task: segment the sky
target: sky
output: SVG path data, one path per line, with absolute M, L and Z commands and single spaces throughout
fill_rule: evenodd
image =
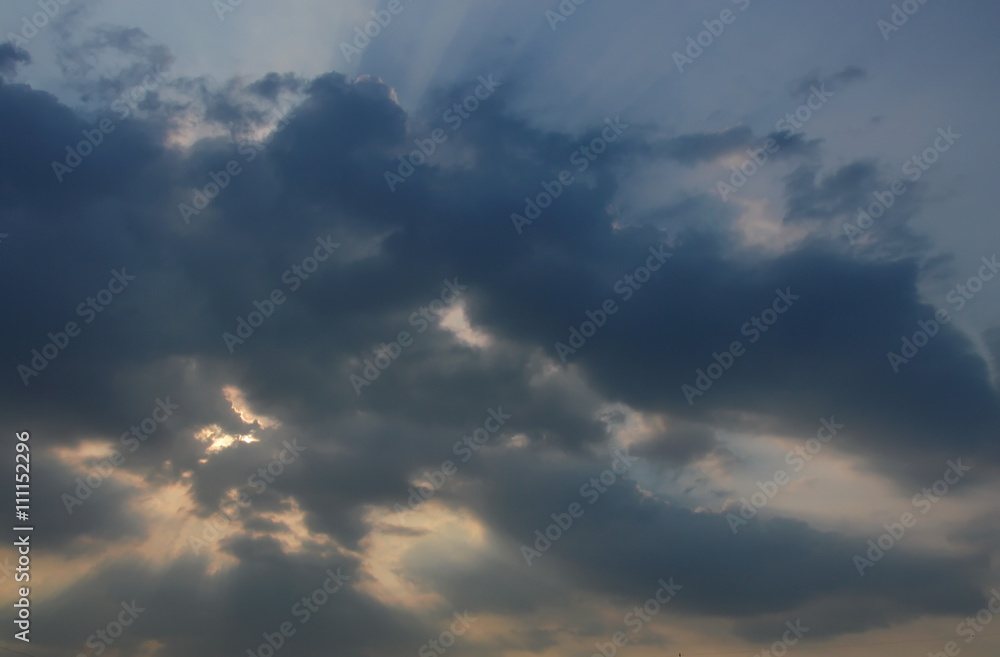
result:
M 987 657 L 1000 647 L 1000 289 L 996 187 L 998 7 L 980 1 L 548 0 L 174 0 L 8 0 L 0 8 L 0 301 L 3 305 L 0 421 L 8 464 L 0 476 L 14 506 L 16 483 L 31 491 L 0 550 L 0 594 L 8 614 L 0 650 L 39 657 L 406 656 L 429 657 L 878 656 Z

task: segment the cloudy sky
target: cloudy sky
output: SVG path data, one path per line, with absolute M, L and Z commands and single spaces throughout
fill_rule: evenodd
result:
M 39 657 L 405 656 L 527 657 L 705 655 L 995 656 L 1000 645 L 1000 451 L 1000 232 L 995 200 L 1000 9 L 984 1 L 600 0 L 174 0 L 7 0 L 0 8 L 0 298 L 3 304 L 4 489 L 13 499 L 16 443 L 30 444 L 30 519 L 31 531 L 30 583 L 17 579 L 16 531 L 0 552 L 7 629 L 0 647 Z M 30 585 L 30 644 L 15 637 L 15 604 Z

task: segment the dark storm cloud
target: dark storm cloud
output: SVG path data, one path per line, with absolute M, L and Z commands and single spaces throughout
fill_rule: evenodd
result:
M 565 582 L 561 582 L 556 578 L 529 571 L 514 560 L 521 557 L 515 550 L 508 554 L 469 558 L 457 550 L 442 561 L 442 550 L 449 550 L 438 545 L 408 551 L 403 563 L 413 581 L 438 591 L 456 608 L 469 609 L 474 613 L 499 614 L 527 619 L 562 607 L 566 600 Z
M 83 470 L 75 471 L 39 449 L 32 460 L 33 472 L 32 485 L 44 493 L 31 498 L 31 522 L 38 528 L 33 534 L 42 552 L 59 553 L 71 559 L 86 555 L 91 556 L 114 545 L 138 541 L 146 537 L 147 525 L 142 515 L 131 506 L 143 493 L 113 475 L 113 470 L 103 457 L 89 459 Z M 46 439 L 46 435 L 30 431 L 31 438 L 36 448 Z M 13 479 L 5 473 L 0 482 L 11 490 L 15 489 Z M 13 462 L 13 448 L 9 454 Z
M 829 91 L 836 91 L 852 82 L 865 79 L 868 72 L 863 68 L 855 65 L 851 65 L 831 75 L 823 76 L 818 73 L 813 73 L 804 77 L 793 84 L 791 94 L 795 98 L 804 99 L 812 93 L 814 87 L 825 87 Z
M 335 646 L 337 650 L 358 654 L 362 649 L 396 653 L 413 651 L 426 639 L 417 625 L 404 616 L 391 612 L 355 589 L 361 576 L 354 558 L 336 552 L 294 557 L 285 554 L 272 539 L 242 539 L 230 542 L 230 550 L 242 557 L 235 569 L 213 574 L 206 572 L 206 563 L 185 557 L 161 568 L 151 569 L 147 564 L 125 560 L 81 579 L 60 597 L 38 607 L 38 627 L 32 634 L 33 646 L 47 654 L 73 654 L 87 651 L 86 638 L 116 619 L 123 603 L 135 603 L 142 610 L 113 646 L 135 654 L 144 642 L 154 639 L 194 657 L 208 657 L 220 654 L 243 654 L 265 642 L 263 632 L 275 633 L 283 621 L 292 623 L 295 632 L 284 649 L 306 656 L 325 655 Z M 310 596 L 330 578 L 326 571 L 349 578 L 313 612 L 300 603 L 303 596 Z
M 380 182 L 376 163 L 363 161 L 348 170 L 343 163 L 353 154 L 387 152 L 395 140 L 402 140 L 402 115 L 372 81 L 351 86 L 336 75 L 313 82 L 310 99 L 295 112 L 293 122 L 276 138 L 258 166 L 246 165 L 247 172 L 194 223 L 200 241 L 180 248 L 187 275 L 179 279 L 174 271 L 162 285 L 170 285 L 182 303 L 174 312 L 190 312 L 191 300 L 220 309 L 213 330 L 172 334 L 180 326 L 153 321 L 157 309 L 146 308 L 145 334 L 130 341 L 124 334 L 117 353 L 125 353 L 129 341 L 146 351 L 152 344 L 187 345 L 185 351 L 221 358 L 218 337 L 249 302 L 269 291 L 283 266 L 295 262 L 290 253 L 332 224 L 298 209 L 306 203 L 292 197 L 328 196 L 334 189 L 344 193 L 326 201 L 339 211 L 372 216 L 395 234 L 383 243 L 383 255 L 345 265 L 332 264 L 328 276 L 300 294 L 298 308 L 275 320 L 245 350 L 251 356 L 261 352 L 260 368 L 273 382 L 285 381 L 278 360 L 287 360 L 287 349 L 280 336 L 291 326 L 303 326 L 307 316 L 324 321 L 397 307 L 380 327 L 359 325 L 340 337 L 341 357 L 362 355 L 371 345 L 362 334 L 392 337 L 400 327 L 405 328 L 405 309 L 415 308 L 432 294 L 438 278 L 461 272 L 478 292 L 470 297 L 473 317 L 482 319 L 488 328 L 547 347 L 593 303 L 608 295 L 609 285 L 651 241 L 663 238 L 654 232 L 638 229 L 624 232 L 614 240 L 601 239 L 600 216 L 579 212 L 585 200 L 597 194 L 609 200 L 610 184 L 604 176 L 595 191 L 570 191 L 558 207 L 550 210 L 527 241 L 518 239 L 503 218 L 487 222 L 461 211 L 472 191 L 505 184 L 513 198 L 534 186 L 531 176 L 514 185 L 491 174 L 503 157 L 502 140 L 528 144 L 520 125 L 507 119 L 492 127 L 498 138 L 487 140 L 493 163 L 473 181 L 468 172 L 446 179 L 439 169 L 427 168 L 424 184 L 417 176 L 400 195 L 374 194 Z M 586 368 L 594 361 L 621 372 L 613 386 L 627 392 L 622 399 L 642 405 L 645 395 L 679 399 L 676 394 L 661 395 L 662 385 L 651 385 L 648 379 L 673 370 L 675 383 L 687 378 L 707 355 L 737 337 L 741 317 L 754 314 L 745 300 L 754 288 L 757 305 L 767 301 L 768 290 L 800 280 L 800 274 L 745 277 L 739 269 L 721 262 L 718 249 L 696 242 L 683 246 L 674 261 L 683 275 L 663 276 L 649 284 L 649 294 L 660 298 L 653 308 L 639 300 L 629 310 L 634 315 L 608 327 L 578 359 Z M 622 370 L 622 364 L 636 362 L 619 353 L 609 362 L 600 345 L 617 345 L 616 352 L 633 344 L 640 349 L 659 346 L 639 340 L 616 340 L 613 336 L 636 335 L 636 327 L 656 330 L 660 336 L 675 335 L 694 353 L 683 366 L 661 370 L 649 362 Z M 194 182 L 200 173 L 218 169 L 233 152 L 224 145 L 206 148 L 195 150 L 182 177 Z M 84 184 L 101 176 L 102 165 L 120 171 L 118 164 L 99 151 L 75 173 Z M 391 273 L 393 266 L 426 267 L 427 261 L 436 263 L 432 275 L 425 275 L 403 288 Z M 879 351 L 872 348 L 858 367 L 871 370 L 885 367 L 883 346 L 899 337 L 891 331 L 878 334 Z M 269 266 L 249 256 L 250 243 L 243 237 L 250 229 L 276 247 L 269 251 Z M 595 263 L 586 272 L 557 256 L 556 238 L 560 240 L 565 255 Z M 812 257 L 799 259 L 804 273 L 832 259 L 819 250 Z M 846 174 L 821 188 L 820 199 L 835 198 Z M 686 321 L 661 324 L 667 308 L 682 311 Z M 391 398 L 388 375 L 369 398 Z M 844 261 L 835 266 L 854 278 L 866 270 Z M 753 375 L 734 372 L 720 388 L 753 379 Z M 120 234 L 137 241 L 143 238 L 133 220 Z M 154 233 L 165 229 L 167 242 L 178 239 L 169 223 L 147 228 Z M 781 363 L 785 344 L 774 340 L 767 349 Z M 835 344 L 811 342 L 817 353 L 835 351 Z M 536 161 L 560 165 L 558 155 L 538 154 Z M 477 139 L 486 133 L 471 126 L 462 139 Z M 372 226 L 347 219 L 352 231 L 370 230 Z M 803 317 L 782 323 L 816 328 Z M 704 297 L 717 299 L 718 305 L 700 306 L 694 301 Z M 318 382 L 300 368 L 295 375 L 303 382 Z M 721 315 L 718 308 L 741 308 L 746 312 Z M 205 277 L 214 281 L 213 287 L 193 289 Z M 913 304 L 907 320 L 920 318 L 920 308 Z M 729 393 L 712 391 L 708 406 Z M 136 304 L 123 299 L 115 302 L 130 312 Z M 66 295 L 64 281 L 57 280 L 50 286 Z M 427 197 L 431 185 L 446 185 L 433 197 Z M 704 331 L 704 327 L 732 326 L 732 331 Z M 47 163 L 35 156 L 35 170 L 41 173 Z M 369 192 L 352 200 L 347 188 Z M 928 352 L 928 357 L 948 341 L 944 336 Z M 325 396 L 330 382 L 320 385 L 315 397 Z M 747 362 L 766 363 L 764 355 L 749 356 Z M 563 153 L 570 152 L 574 143 L 563 137 Z M 126 143 L 120 147 L 110 142 L 104 147 L 109 156 Z M 304 337 L 303 346 L 319 347 L 318 341 Z M 832 316 L 825 320 L 833 331 L 839 322 Z M 514 259 L 496 258 L 506 249 Z M 534 170 L 541 180 L 548 166 Z M 896 321 L 895 326 L 905 331 L 907 321 Z M 273 173 L 279 184 L 263 182 Z M 47 372 L 39 384 L 56 379 Z M 277 217 L 290 217 L 295 221 L 277 223 Z M 252 373 L 256 357 L 245 362 Z M 546 252 L 536 253 L 536 245 L 546 245 Z M 320 304 L 322 298 L 336 300 L 335 304 Z M 30 336 L 45 335 L 37 330 L 24 332 Z M 83 286 L 73 299 L 85 298 Z M 131 181 L 127 177 L 118 184 L 127 187 Z M 141 147 L 155 154 L 155 145 Z M 180 289 L 170 281 L 186 282 Z M 392 374 L 405 372 L 405 363 Z M 871 313 L 861 305 L 856 312 Z M 363 287 L 346 281 L 364 281 Z M 159 164 L 154 157 L 146 166 Z M 71 363 L 69 353 L 60 357 Z M 747 287 L 755 277 L 759 284 Z M 874 329 L 868 339 L 875 343 Z M 161 191 L 152 198 L 165 198 Z M 546 142 L 559 139 L 551 134 Z M 721 300 L 732 296 L 732 304 Z M 362 171 L 370 176 L 361 181 Z M 773 269 L 777 263 L 763 263 Z M 74 133 L 62 130 L 67 138 Z
M 679 136 L 661 141 L 651 146 L 652 150 L 685 165 L 691 166 L 706 161 L 710 161 L 727 154 L 750 147 L 754 141 L 752 131 L 748 126 L 738 126 L 716 133 L 704 133 Z
M 903 257 L 923 257 L 929 247 L 926 239 L 914 233 L 909 224 L 923 205 L 924 184 L 883 175 L 877 162 L 868 159 L 847 164 L 826 175 L 821 174 L 816 164 L 803 164 L 784 178 L 786 206 L 785 222 L 817 221 L 824 223 L 831 236 L 843 242 L 854 242 L 854 235 L 849 236 L 844 227 L 845 223 L 857 227 L 862 210 L 866 212 L 875 204 L 884 211 L 865 232 L 871 237 L 878 237 L 871 243 L 857 247 L 882 259 L 893 259 Z M 903 194 L 892 194 L 892 184 L 902 184 Z M 892 198 L 892 202 L 887 209 L 878 198 Z
M 5 324 L 2 393 L 17 402 L 17 422 L 52 436 L 50 444 L 74 444 L 82 433 L 115 437 L 159 395 L 174 394 L 184 409 L 128 467 L 159 484 L 191 476 L 199 515 L 212 514 L 225 491 L 239 486 L 287 440 L 298 438 L 312 451 L 255 500 L 248 527 L 268 531 L 259 514 L 299 501 L 309 527 L 355 547 L 368 531 L 364 505 L 404 502 L 409 477 L 454 456 L 451 446 L 499 405 L 515 416 L 496 442 L 518 432 L 528 437 L 530 458 L 481 458 L 467 464 L 471 496 L 441 498 L 475 510 L 514 549 L 552 511 L 563 509 L 609 434 L 594 412 L 606 401 L 618 401 L 698 426 L 654 440 L 649 456 L 679 463 L 702 456 L 714 443 L 706 427 L 734 427 L 739 414 L 751 415 L 771 431 L 812 434 L 820 418 L 834 415 L 849 427 L 840 448 L 862 456 L 906 484 L 938 471 L 946 459 L 965 455 L 990 470 L 996 463 L 998 401 L 982 360 L 958 331 L 947 326 L 899 375 L 893 373 L 884 355 L 934 313 L 917 296 L 915 262 L 859 261 L 819 239 L 779 256 L 745 256 L 733 242 L 702 227 L 696 211 L 671 234 L 648 225 L 614 230 L 604 209 L 614 201 L 622 168 L 649 152 L 690 166 L 750 147 L 758 141 L 745 127 L 612 148 L 519 236 L 509 218 L 568 164 L 580 138 L 532 127 L 499 101 L 485 106 L 393 195 L 383 180 L 417 139 L 385 84 L 329 73 L 304 86 L 305 98 L 252 161 L 227 139 L 205 138 L 184 152 L 163 145 L 171 124 L 162 114 L 126 120 L 60 185 L 50 165 L 92 125 L 50 96 L 21 85 L 0 85 L 0 138 L 9 150 L 0 169 L 0 219 L 19 247 L 0 260 L 2 300 L 24 309 L 16 324 Z M 644 596 L 655 575 L 686 574 L 684 610 L 735 616 L 792 609 L 826 601 L 844 618 L 866 588 L 846 576 L 855 542 L 789 519 L 760 522 L 733 538 L 723 516 L 661 503 L 622 483 L 551 554 L 579 586 L 620 596 Z M 52 636 L 79 641 L 121 599 L 149 598 L 151 623 L 141 634 L 193 655 L 235 650 L 322 579 L 315 555 L 288 556 L 273 537 L 237 534 L 223 545 L 239 562 L 234 571 L 207 580 L 201 563 L 184 560 L 159 573 L 129 565 L 101 574 L 109 599 Z M 964 610 L 975 600 L 976 563 L 901 552 L 870 575 L 887 604 L 868 621 L 844 620 L 844 631 L 858 631 L 890 618 Z M 454 277 L 469 287 L 463 298 L 472 323 L 499 341 L 487 350 L 459 344 L 446 330 L 431 327 L 359 396 L 347 380 L 381 344 L 412 328 L 410 314 L 439 295 L 444 280 Z M 366 598 L 346 592 L 336 599 L 337 623 L 310 626 L 310 655 L 338 646 L 412 650 L 412 625 Z M 76 315 L 77 304 L 106 284 L 112 268 L 128 266 L 137 279 L 26 388 L 15 369 Z M 834 217 L 857 200 L 856 186 L 874 182 L 874 168 L 858 164 L 821 181 L 803 169 L 790 181 L 793 216 Z M 801 298 L 693 407 L 680 390 L 741 334 L 741 325 L 770 305 L 778 288 Z M 275 417 L 283 426 L 258 432 L 262 441 L 203 457 L 191 433 L 214 422 L 234 434 L 248 430 L 219 393 L 229 383 L 244 390 L 255 412 Z M 429 572 L 451 600 L 509 612 L 526 602 L 522 590 L 471 564 L 463 573 L 482 588 L 460 587 L 452 572 Z M 593 390 L 556 378 L 540 359 L 610 296 L 622 307 L 560 372 L 581 372 Z M 258 106 L 244 104 L 242 86 L 199 81 L 209 122 L 225 125 L 259 121 Z M 279 286 L 289 299 L 231 354 L 221 336 Z M 328 236 L 342 245 L 298 291 L 289 291 L 281 276 Z M 187 225 L 177 209 L 233 159 L 242 171 Z M 616 281 L 643 265 L 654 247 L 667 246 L 674 256 L 629 301 L 614 291 Z M 94 594 L 86 581 L 50 607 L 55 619 Z M 248 87 L 266 102 L 296 87 L 269 76 Z M 94 44 L 131 53 L 145 41 L 125 32 Z M 533 456 L 549 450 L 588 462 L 573 470 Z M 471 150 L 475 168 L 449 163 L 448 148 Z M 926 568 L 936 573 L 920 592 L 914 582 Z M 156 468 L 156 458 L 169 452 L 172 466 Z M 14 425 L 14 408 L 4 407 L 0 417 Z M 556 605 L 554 589 L 541 600 Z
M 728 205 L 717 197 L 706 193 L 692 195 L 687 195 L 676 201 L 641 213 L 624 212 L 625 216 L 634 217 L 634 223 L 641 225 L 647 224 L 660 226 L 667 230 L 670 226 L 687 226 L 693 216 L 698 216 L 702 225 L 723 225 L 732 219 L 732 212 Z
M 779 150 L 772 156 L 776 159 L 780 159 L 792 157 L 813 158 L 818 157 L 820 146 L 823 140 L 817 139 L 807 139 L 803 133 L 790 134 L 787 130 L 780 132 L 774 132 L 767 135 L 764 141 L 768 139 L 774 139 L 777 144 Z
M 742 125 L 714 133 L 697 133 L 646 142 L 629 140 L 629 152 L 640 154 L 653 158 L 664 158 L 689 167 L 716 160 L 727 155 L 743 155 L 752 156 L 754 152 L 766 148 L 773 154 L 768 156 L 776 160 L 781 159 L 803 158 L 812 159 L 817 158 L 822 140 L 806 138 L 803 133 L 792 134 L 787 131 L 772 132 L 763 136 L 755 136 L 750 127 Z M 769 140 L 773 140 L 776 145 L 769 145 Z
M 845 165 L 821 180 L 816 169 L 804 166 L 797 169 L 786 179 L 788 193 L 786 221 L 809 219 L 829 219 L 848 216 L 858 208 L 867 205 L 866 201 L 874 191 L 878 191 L 879 178 L 876 163 L 869 161 L 862 161 Z
M 529 629 L 525 630 L 512 631 L 515 646 L 520 649 L 533 653 L 539 653 L 543 652 L 547 649 L 558 645 L 558 639 L 557 632 L 553 630 L 537 629 Z
M 996 385 L 1000 388 L 1000 327 L 995 327 L 986 331 L 982 337 L 989 351 L 993 380 Z
M 633 450 L 634 455 L 642 456 L 651 460 L 680 465 L 692 462 L 706 455 L 719 445 L 715 432 L 709 428 L 695 423 L 682 423 L 663 434 L 636 446 Z
M 612 463 L 613 455 L 604 463 L 560 465 L 534 455 L 489 456 L 490 475 L 463 500 L 508 537 L 502 548 L 517 555 L 525 544 L 534 548 L 535 532 L 552 523 L 551 513 L 565 513 L 571 503 L 580 502 L 585 512 L 529 566 L 523 560 L 516 566 L 490 568 L 498 581 L 520 577 L 519 572 L 557 572 L 578 586 L 627 604 L 649 597 L 658 579 L 673 576 L 683 587 L 669 613 L 704 614 L 744 619 L 742 635 L 755 641 L 766 635 L 771 614 L 795 617 L 816 605 L 825 606 L 825 613 L 814 617 L 837 632 L 855 632 L 930 613 L 967 613 L 981 603 L 979 582 L 989 563 L 983 555 L 945 558 L 898 548 L 860 578 L 851 557 L 865 546 L 865 537 L 818 531 L 800 521 L 780 518 L 764 521 L 753 520 L 734 534 L 724 513 L 696 512 L 642 494 L 631 479 L 619 479 L 592 502 L 593 494 L 582 495 L 580 488 Z M 495 609 L 497 605 L 479 588 L 468 588 L 461 594 L 471 608 Z M 865 600 L 876 592 L 881 605 L 861 618 L 852 611 L 856 600 Z M 557 605 L 538 583 L 533 598 Z
M 31 62 L 30 54 L 26 51 L 17 47 L 11 42 L 0 43 L 0 74 L 5 75 L 10 75 L 15 72 L 18 64 L 23 64 Z
M 249 91 L 271 101 L 276 101 L 281 93 L 286 91 L 291 92 L 296 92 L 300 90 L 303 85 L 304 81 L 293 74 L 287 73 L 280 75 L 276 73 L 271 73 L 247 86 Z
M 84 30 L 60 28 L 61 37 L 57 47 L 57 61 L 65 77 L 78 91 L 83 102 L 108 103 L 123 92 L 138 84 L 148 75 L 162 73 L 170 68 L 175 58 L 166 46 L 154 42 L 143 30 L 108 25 Z M 65 21 L 72 25 L 76 19 L 72 13 L 67 13 Z

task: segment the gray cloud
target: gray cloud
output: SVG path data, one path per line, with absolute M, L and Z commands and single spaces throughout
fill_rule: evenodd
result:
M 735 211 L 674 179 L 661 181 L 676 199 L 616 226 L 605 209 L 618 202 L 623 182 L 651 160 L 667 160 L 685 172 L 764 141 L 746 126 L 672 134 L 637 123 L 519 236 L 509 218 L 570 164 L 569 154 L 604 128 L 598 120 L 581 135 L 543 128 L 518 112 L 517 97 L 492 98 L 393 194 L 384 182 L 458 84 L 443 87 L 415 109 L 402 108 L 385 82 L 330 72 L 310 79 L 274 72 L 255 80 L 176 77 L 138 113 L 127 117 L 59 184 L 51 167 L 94 128 L 94 109 L 151 65 L 172 65 L 173 55 L 137 29 L 105 28 L 62 47 L 62 64 L 80 88 L 82 109 L 28 86 L 0 81 L 0 223 L 3 227 L 0 294 L 20 315 L 3 326 L 2 421 L 46 439 L 38 459 L 39 523 L 49 527 L 46 550 L 64 559 L 89 542 L 88 556 L 142 539 L 152 531 L 133 501 L 168 485 L 190 486 L 193 516 L 208 518 L 290 439 L 309 450 L 263 491 L 218 547 L 235 565 L 217 572 L 193 555 L 158 566 L 123 559 L 73 583 L 38 614 L 73 622 L 40 628 L 40 650 L 72 651 L 125 600 L 139 599 L 151 612 L 120 644 L 129 652 L 154 639 L 174 652 L 204 656 L 245 650 L 336 564 L 358 574 L 367 540 L 380 531 L 400 541 L 428 536 L 421 528 L 373 526 L 370 510 L 405 502 L 412 479 L 456 456 L 454 444 L 482 424 L 489 408 L 501 406 L 514 416 L 435 498 L 447 509 L 472 513 L 491 540 L 477 558 L 446 560 L 430 548 L 411 548 L 402 558 L 407 581 L 438 594 L 448 606 L 515 618 L 564 613 L 578 591 L 617 601 L 647 596 L 650 580 L 675 574 L 686 586 L 677 614 L 734 619 L 737 637 L 764 641 L 791 612 L 823 620 L 815 636 L 834 636 L 976 609 L 988 564 L 981 549 L 968 557 L 903 548 L 862 581 L 849 561 L 863 535 L 818 530 L 807 517 L 760 520 L 733 537 L 723 513 L 698 510 L 688 497 L 647 494 L 630 478 L 613 487 L 531 571 L 519 560 L 518 545 L 574 499 L 581 483 L 607 466 L 606 452 L 625 418 L 599 413 L 615 402 L 666 419 L 670 428 L 634 449 L 653 470 L 677 470 L 722 451 L 720 433 L 812 434 L 819 418 L 833 415 L 850 427 L 833 450 L 856 459 L 891 486 L 923 485 L 951 457 L 972 459 L 981 483 L 996 474 L 1000 401 L 988 364 L 960 329 L 949 324 L 896 375 L 885 356 L 935 312 L 917 293 L 921 278 L 937 257 L 909 225 L 926 199 L 919 189 L 900 199 L 863 251 L 846 247 L 839 224 L 885 182 L 879 160 L 829 160 L 826 141 L 801 135 L 783 138 L 781 155 L 804 161 L 783 180 L 786 226 L 819 225 L 808 237 L 777 253 L 746 248 L 731 232 Z M 322 621 L 302 629 L 297 655 L 412 651 L 433 634 L 432 627 L 352 586 L 335 596 Z M 182 407 L 122 468 L 139 479 L 111 479 L 67 522 L 57 497 L 79 475 L 54 454 L 95 438 L 111 443 L 168 394 Z M 438 297 L 447 278 L 469 286 L 461 301 L 471 327 L 490 337 L 488 347 L 466 344 L 439 323 L 415 324 L 412 314 Z M 71 320 L 82 324 L 81 333 L 25 387 L 16 370 Z M 681 390 L 736 339 L 748 352 L 692 405 Z M 609 297 L 622 306 L 564 365 L 554 348 Z M 359 396 L 348 379 L 403 330 L 415 339 Z M 232 353 L 222 338 L 278 287 L 289 297 Z M 123 266 L 137 278 L 88 324 L 77 308 Z M 742 327 L 771 303 L 777 289 L 800 297 L 786 315 L 752 342 Z M 293 291 L 282 276 L 328 237 L 342 245 Z M 232 162 L 241 171 L 187 224 L 178 210 Z M 556 630 L 535 627 L 482 649 L 542 651 L 560 641 Z M 616 286 L 660 245 L 673 256 L 625 301 Z M 207 425 L 258 439 L 208 454 L 194 434 Z M 288 512 L 295 502 L 312 537 L 294 552 L 281 541 L 291 527 L 270 514 Z M 793 82 L 793 94 L 814 83 L 842 86 L 865 77 L 865 68 L 850 67 L 830 76 L 809 75 Z M 268 428 L 240 416 L 221 392 L 226 385 L 240 388 L 254 412 L 281 422 Z M 283 105 L 294 105 L 265 146 L 241 141 L 267 125 Z M 181 149 L 170 140 L 194 126 L 214 132 Z M 0 50 L 0 70 L 29 60 L 9 47 Z M 723 499 L 726 487 L 702 478 L 698 485 Z M 958 533 L 979 547 L 992 539 Z M 995 334 L 985 338 L 996 360 Z

